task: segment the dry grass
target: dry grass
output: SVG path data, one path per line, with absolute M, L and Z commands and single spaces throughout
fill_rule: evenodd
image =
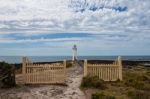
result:
M 90 88 L 83 89 L 83 90 L 87 96 L 88 93 L 88 98 L 90 95 L 90 98 L 92 94 L 97 92 L 99 93 L 103 93 L 107 95 L 110 95 L 115 97 L 115 99 L 150 99 L 150 92 L 149 94 L 150 88 L 150 68 L 147 68 L 143 66 L 135 66 L 137 67 L 133 67 L 129 69 L 125 68 L 123 70 L 123 81 L 109 82 L 105 82 L 107 87 L 105 90 L 102 90 L 98 88 L 94 90 L 93 88 L 92 90 L 94 91 L 87 91 L 91 89 Z M 140 97 L 145 96 L 142 98 Z M 89 97 L 88 99 L 90 99 Z

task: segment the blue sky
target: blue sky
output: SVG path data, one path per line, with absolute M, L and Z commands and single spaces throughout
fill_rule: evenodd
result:
M 150 0 L 0 0 L 0 56 L 11 56 L 15 55 L 28 56 L 47 56 L 72 55 L 72 47 L 75 43 L 78 48 L 78 54 L 81 55 L 137 55 L 150 55 Z

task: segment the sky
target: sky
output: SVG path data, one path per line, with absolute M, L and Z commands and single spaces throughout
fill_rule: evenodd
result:
M 72 46 L 76 43 L 78 50 L 78 55 L 84 56 L 93 55 L 101 56 L 120 55 L 150 55 L 150 0 L 0 0 L 0 56 L 67 56 L 72 56 Z

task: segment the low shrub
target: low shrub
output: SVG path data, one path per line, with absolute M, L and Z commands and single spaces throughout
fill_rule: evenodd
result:
M 107 95 L 102 92 L 101 93 L 97 92 L 97 93 L 92 94 L 92 99 L 117 99 L 113 96 L 109 95 Z
M 5 62 L 0 62 L 0 68 L 1 72 L 0 72 L 1 74 L 3 69 L 3 72 L 9 72 L 12 67 L 11 65 Z
M 103 80 L 100 79 L 96 76 L 85 76 L 87 77 L 83 77 L 81 85 L 82 88 L 98 88 L 103 90 L 103 89 L 107 88 Z
M 124 78 L 124 84 L 129 87 L 133 87 L 137 89 L 145 90 L 146 87 L 145 86 L 147 81 L 149 80 L 147 76 L 143 75 L 141 75 L 134 73 L 128 73 L 126 76 L 125 80 Z
M 15 86 L 15 80 L 14 67 L 9 64 L 4 62 L 0 62 L 0 86 L 1 88 L 5 88 L 8 87 L 6 88 L 10 87 Z
M 139 89 L 143 89 L 144 87 L 144 82 L 140 81 L 138 81 L 135 79 L 128 79 L 125 81 L 125 85 L 131 87 L 133 87 Z
M 146 92 L 138 90 L 133 90 L 128 92 L 128 97 L 131 99 L 150 99 L 150 94 Z
M 68 68 L 73 66 L 73 63 L 71 61 L 67 61 L 66 64 L 67 69 Z
M 148 76 L 144 75 L 140 75 L 142 76 L 138 76 L 137 79 L 141 81 L 148 81 L 149 80 Z
M 146 73 L 146 74 L 150 76 L 150 71 L 149 69 Z
M 150 91 L 150 84 L 144 84 L 144 86 L 143 90 L 148 91 Z
M 79 60 L 78 59 L 78 64 L 81 66 L 83 66 L 84 62 L 85 61 Z
M 110 82 L 111 85 L 116 87 L 120 87 L 124 86 L 124 84 L 121 80 L 120 82 Z

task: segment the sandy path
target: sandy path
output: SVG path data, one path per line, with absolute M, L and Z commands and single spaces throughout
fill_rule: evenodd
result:
M 55 99 L 85 99 L 84 93 L 79 89 L 83 75 L 82 73 L 83 71 L 81 67 L 79 66 L 74 66 L 73 68 L 69 68 L 67 71 L 67 82 L 66 82 L 68 86 L 66 90 L 64 90 L 63 96 L 65 97 L 62 97 L 62 95 L 58 95 L 57 98 L 52 98 Z
M 49 85 L 27 86 L 23 86 L 19 88 L 15 88 L 8 90 L 9 89 L 5 90 L 7 89 L 0 90 L 0 99 L 85 99 L 85 95 L 84 94 L 79 88 L 83 75 L 83 69 L 79 66 L 77 65 L 67 69 L 67 76 L 66 83 L 68 86 Z

